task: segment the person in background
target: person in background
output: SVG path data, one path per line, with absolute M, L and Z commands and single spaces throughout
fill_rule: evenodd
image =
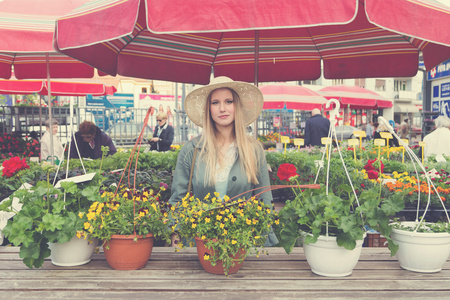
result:
M 373 135 L 371 136 L 374 136 L 376 131 L 377 131 L 379 124 L 378 122 L 374 122 L 373 125 L 373 129 L 374 127 L 373 131 Z
M 374 127 L 373 127 L 371 122 L 368 122 L 366 125 L 365 131 L 366 133 L 366 138 L 369 142 L 373 137 L 374 131 Z
M 75 143 L 76 140 L 81 157 L 85 158 L 98 159 L 102 157 L 102 153 L 101 146 L 109 146 L 109 151 L 106 155 L 112 155 L 117 152 L 111 138 L 92 122 L 88 121 L 83 121 L 79 126 L 79 131 L 75 133 L 75 135 L 71 142 L 70 158 L 77 158 L 79 157 Z
M 174 128 L 167 123 L 168 118 L 167 113 L 162 111 L 157 113 L 156 117 L 158 124 L 155 129 L 152 139 L 148 142 L 150 143 L 151 150 L 155 150 L 161 152 L 170 150 L 170 147 L 173 141 L 174 137 Z
M 51 137 L 50 130 L 52 130 L 53 138 L 53 150 L 54 160 L 57 164 L 64 159 L 64 148 L 61 143 L 57 135 L 59 123 L 56 119 L 47 119 L 45 122 L 46 131 L 43 135 L 40 141 L 41 145 L 41 152 L 40 156 L 41 160 L 51 161 Z
M 191 169 L 194 168 L 192 179 L 192 194 L 199 199 L 204 199 L 208 194 L 213 195 L 216 191 L 221 199 L 226 195 L 232 198 L 238 195 L 249 199 L 261 191 L 254 188 L 270 186 L 270 181 L 267 164 L 263 148 L 259 141 L 246 133 L 246 127 L 257 119 L 263 108 L 263 95 L 257 87 L 249 83 L 234 81 L 227 77 L 222 76 L 213 79 L 209 85 L 197 89 L 188 94 L 185 100 L 185 110 L 190 120 L 203 129 L 201 135 L 186 143 L 181 149 L 179 153 L 172 183 L 172 193 L 168 204 L 175 205 L 183 199 L 187 194 Z M 259 195 L 259 199 L 267 205 L 272 205 L 272 193 L 268 191 Z M 272 231 L 266 240 L 266 246 L 273 246 L 279 242 Z M 198 153 L 194 162 L 194 153 Z
M 425 142 L 424 153 L 425 159 L 431 155 L 443 155 L 450 156 L 450 119 L 446 116 L 441 115 L 435 119 L 435 123 L 436 129 L 432 132 L 425 136 L 423 140 Z
M 376 139 L 382 139 L 380 132 L 387 132 L 389 133 L 388 127 L 384 124 L 382 123 L 381 125 L 380 123 L 375 132 L 373 138 Z M 389 146 L 392 147 L 398 147 L 399 145 L 398 139 L 397 138 L 393 136 L 393 138 L 391 139 L 389 139 Z M 386 141 L 386 146 L 387 144 L 387 139 L 385 139 Z
M 305 127 L 305 146 L 321 146 L 322 144 L 321 139 L 328 136 L 330 125 L 330 121 L 322 116 L 319 109 L 316 108 L 312 110 L 311 117 L 307 121 Z
M 410 127 L 408 123 L 408 119 L 404 119 L 400 126 L 397 134 L 399 135 L 401 139 L 409 139 L 410 129 Z

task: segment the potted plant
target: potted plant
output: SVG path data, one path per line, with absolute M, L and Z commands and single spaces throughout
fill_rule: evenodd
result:
M 399 244 L 399 249 L 396 254 L 401 267 L 407 270 L 418 272 L 430 273 L 440 271 L 443 265 L 447 260 L 450 253 L 450 229 L 449 225 L 450 219 L 444 203 L 445 198 L 442 194 L 446 194 L 446 189 L 438 185 L 444 181 L 435 183 L 438 174 L 441 179 L 440 173 L 436 172 L 428 172 L 416 155 L 404 142 L 400 140 L 412 161 L 420 167 L 422 171 L 422 175 L 420 177 L 416 168 L 416 179 L 409 190 L 417 193 L 417 201 L 415 221 L 397 221 L 392 223 L 392 230 L 391 237 L 395 242 Z M 426 217 L 431 205 L 432 195 L 437 196 L 438 202 L 442 207 L 446 218 L 445 222 L 440 221 L 434 222 L 427 222 Z M 420 209 L 424 199 L 421 199 L 421 193 L 426 195 L 426 203 L 422 215 L 419 216 Z
M 158 192 L 145 188 L 138 190 L 121 189 L 123 190 L 115 192 L 109 191 L 104 191 L 101 196 L 101 200 L 93 203 L 89 209 L 87 216 L 87 220 L 84 224 L 84 229 L 88 231 L 90 235 L 101 240 L 107 262 L 112 268 L 120 270 L 130 270 L 139 269 L 145 266 L 150 257 L 153 246 L 154 237 L 160 237 L 167 241 L 170 241 L 170 230 L 168 226 L 168 213 L 166 204 L 160 200 L 160 192 L 165 190 L 164 184 Z
M 288 254 L 292 251 L 298 239 L 302 239 L 305 254 L 313 272 L 319 275 L 336 277 L 350 275 L 358 260 L 365 235 L 365 224 L 387 237 L 388 245 L 392 255 L 396 252 L 398 247 L 390 237 L 390 217 L 403 208 L 403 193 L 397 193 L 388 197 L 381 197 L 381 183 L 377 186 L 364 190 L 358 195 L 350 185 L 341 183 L 334 191 L 327 191 L 326 187 L 313 191 L 294 189 L 296 195 L 294 200 L 288 201 L 279 214 L 280 224 L 277 228 L 280 244 Z M 278 173 L 280 180 L 294 181 L 298 176 L 295 166 L 288 164 L 280 166 Z M 378 172 L 371 169 L 374 165 L 381 169 L 381 162 L 370 161 L 370 170 L 355 174 L 363 174 L 378 177 Z
M 98 194 L 99 184 L 102 178 L 100 174 L 96 174 L 93 180 L 83 183 L 65 182 L 61 183 L 61 189 L 55 187 L 48 181 L 40 181 L 29 189 L 19 189 L 10 197 L 11 199 L 2 203 L 0 210 L 12 212 L 16 214 L 13 219 L 9 220 L 3 232 L 10 242 L 16 246 L 20 246 L 20 255 L 26 265 L 30 268 L 42 266 L 44 259 L 50 256 L 54 249 L 51 250 L 51 243 L 65 244 L 75 238 L 84 240 L 80 244 L 86 246 L 88 253 L 76 261 L 59 260 L 60 256 L 53 263 L 57 265 L 77 265 L 89 262 L 95 245 L 83 229 L 87 220 L 86 213 L 91 201 L 99 198 Z M 20 211 L 11 205 L 14 197 L 18 198 L 21 205 Z M 74 258 L 73 254 L 68 256 Z
M 247 199 L 230 199 L 225 195 L 223 203 L 217 195 L 201 200 L 197 199 L 192 196 L 186 196 L 178 205 L 171 208 L 172 216 L 175 222 L 171 229 L 185 239 L 190 241 L 190 246 L 193 246 L 195 241 L 200 262 L 205 271 L 216 274 L 229 274 L 236 273 L 242 265 L 245 258 L 251 253 L 261 254 L 265 241 L 273 223 L 278 223 L 276 213 L 262 202 L 255 198 Z M 179 242 L 179 247 L 186 246 Z

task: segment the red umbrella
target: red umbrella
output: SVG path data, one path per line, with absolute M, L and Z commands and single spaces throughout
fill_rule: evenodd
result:
M 370 109 L 385 108 L 389 108 L 393 106 L 392 101 L 389 100 L 374 92 L 364 88 L 356 86 L 331 86 L 320 89 L 318 93 L 327 99 L 336 99 L 340 101 L 341 107 L 346 107 L 350 104 L 350 108 L 357 109 Z
M 88 94 L 95 96 L 112 95 L 117 91 L 115 87 L 103 84 L 104 83 L 73 81 L 61 81 L 51 80 L 52 96 L 84 96 Z M 0 80 L 0 94 L 31 94 L 48 95 L 48 83 L 44 80 Z
M 282 109 L 286 107 L 286 109 L 292 109 L 312 111 L 315 108 L 322 110 L 322 107 L 328 100 L 315 92 L 309 89 L 299 85 L 291 86 L 293 85 L 264 85 L 260 87 L 260 89 L 264 96 L 264 109 Z
M 56 52 L 52 46 L 55 23 L 56 18 L 69 12 L 90 0 L 1 0 L 0 5 L 0 78 L 10 78 L 13 69 L 17 79 L 46 78 L 49 85 L 48 92 L 49 100 L 51 97 L 51 89 L 50 78 L 92 78 L 94 74 L 93 68 L 74 59 Z M 52 118 L 51 102 L 50 100 L 49 118 Z M 53 139 L 50 139 L 50 147 L 53 152 Z
M 427 0 L 315 0 L 280 1 L 268 0 L 189 1 L 177 0 L 115 0 L 90 3 L 57 20 L 55 47 L 61 52 L 85 62 L 109 74 L 183 82 L 207 84 L 213 70 L 215 76 L 224 75 L 234 79 L 250 82 L 301 80 L 313 80 L 320 77 L 322 62 L 325 78 L 411 77 L 418 71 L 419 52 L 423 53 L 424 63 L 428 70 L 450 57 L 450 30 L 441 30 L 450 20 L 450 8 Z
M 51 78 L 91 78 L 94 74 L 93 68 L 72 58 L 61 54 L 55 51 L 52 45 L 55 23 L 56 18 L 68 13 L 89 0 L 4 0 L 0 2 L 0 34 L 1 38 L 0 49 L 0 78 L 10 78 L 14 66 L 14 75 L 19 79 L 40 78 L 47 78 L 47 61 Z

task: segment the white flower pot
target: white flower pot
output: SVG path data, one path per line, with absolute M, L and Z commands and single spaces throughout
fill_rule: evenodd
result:
M 90 262 L 93 253 L 98 243 L 98 239 L 93 239 L 91 243 L 87 238 L 85 241 L 84 237 L 80 238 L 76 236 L 69 241 L 70 242 L 59 244 L 61 243 L 49 243 L 49 247 L 51 251 L 51 259 L 53 264 L 59 266 L 77 266 L 85 264 Z
M 391 234 L 391 238 L 399 245 L 399 249 L 396 254 L 398 260 L 402 268 L 410 271 L 427 273 L 438 272 L 441 270 L 443 265 L 447 260 L 450 254 L 450 234 L 446 233 L 432 233 L 414 232 L 393 228 Z M 412 226 L 416 224 L 415 222 L 402 222 L 403 225 Z
M 330 277 L 343 277 L 351 274 L 359 259 L 364 238 L 361 240 L 356 241 L 356 247 L 352 250 L 348 250 L 343 247 L 337 246 L 336 237 L 324 236 L 320 236 L 316 243 L 307 245 L 303 244 L 304 251 L 307 261 L 311 268 L 312 272 L 318 275 Z

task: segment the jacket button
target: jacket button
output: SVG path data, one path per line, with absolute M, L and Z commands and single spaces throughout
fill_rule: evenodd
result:
M 232 181 L 236 181 L 237 179 L 236 175 L 235 177 L 234 175 L 232 178 Z

